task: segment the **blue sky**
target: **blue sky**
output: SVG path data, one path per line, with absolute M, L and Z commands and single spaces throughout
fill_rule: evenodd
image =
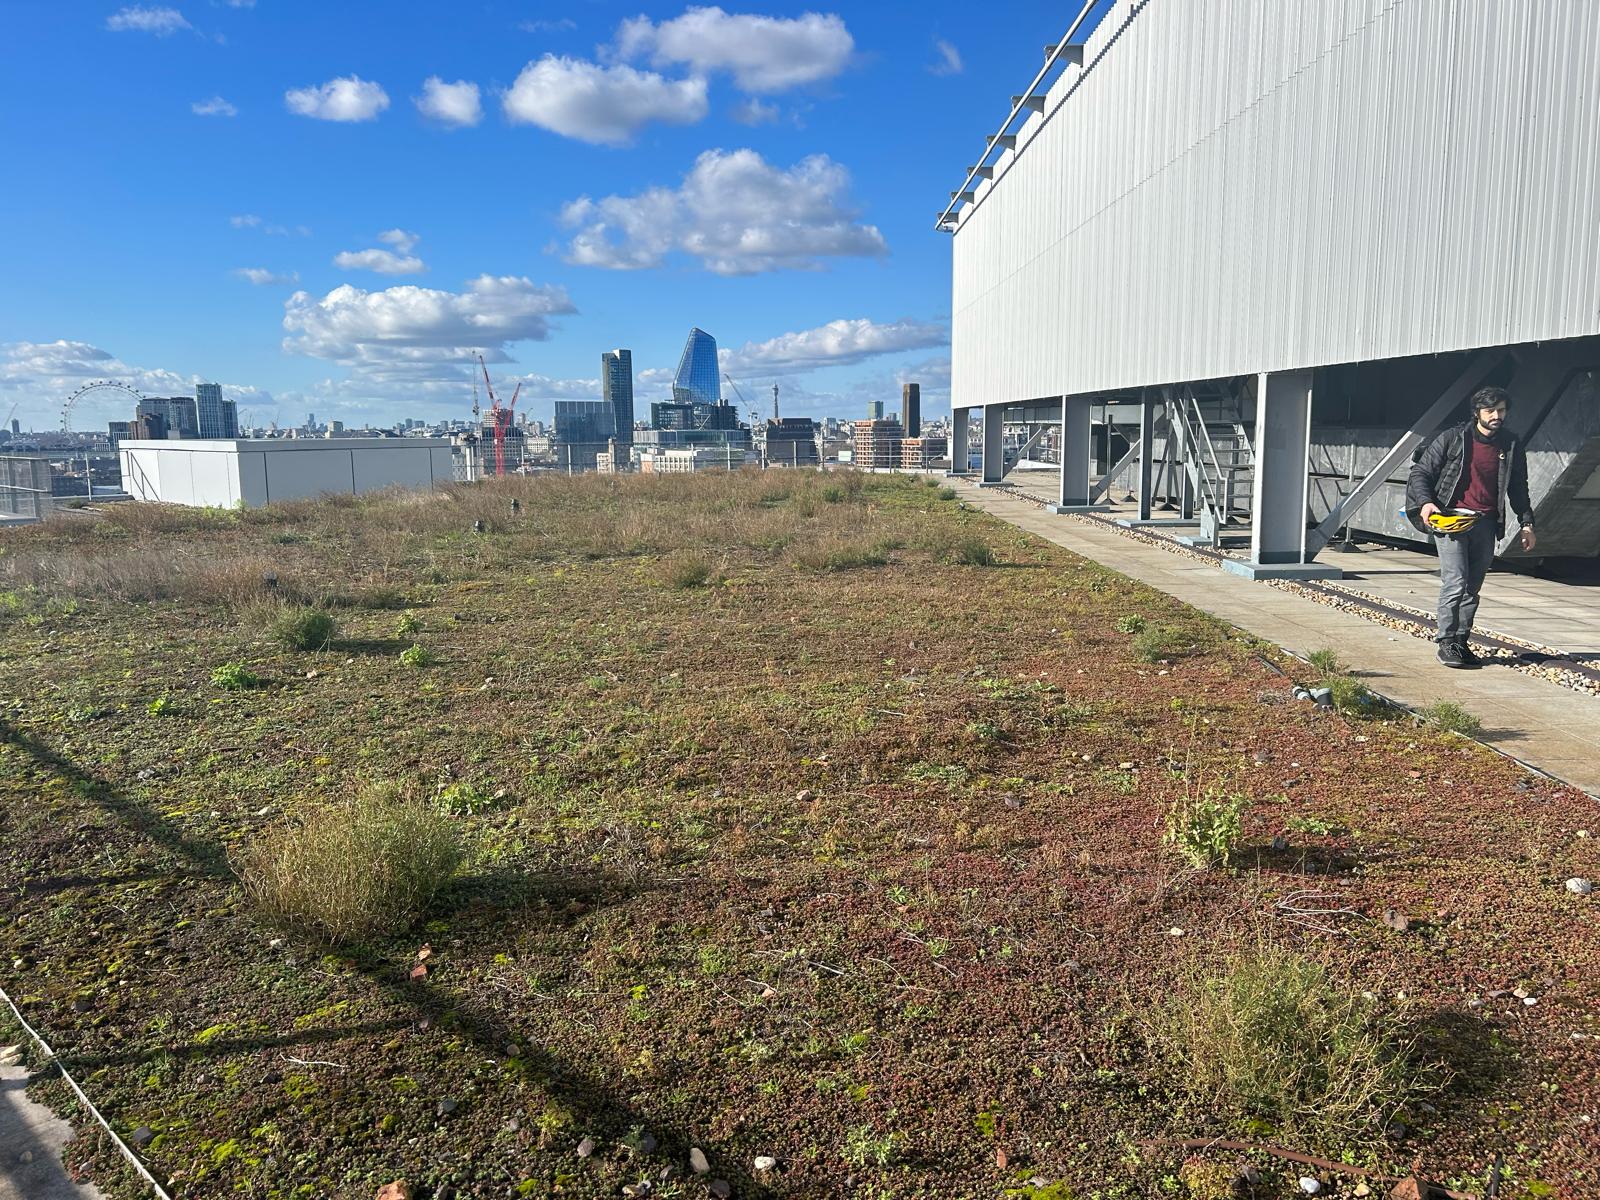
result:
M 189 0 L 136 4 L 7 0 L 7 44 L 0 52 L 0 138 L 12 177 L 0 200 L 0 411 L 16 402 L 24 427 L 54 428 L 63 396 L 86 378 L 120 377 L 153 394 L 191 392 L 194 378 L 220 381 L 258 421 L 463 416 L 472 402 L 465 361 L 483 349 L 497 382 L 525 379 L 523 409 L 547 417 L 553 398 L 594 394 L 602 349 L 633 349 L 640 405 L 659 398 L 691 324 L 714 333 L 747 397 L 766 402 L 777 379 L 789 413 L 856 415 L 871 397 L 895 401 L 901 378 L 921 379 L 931 412 L 947 406 L 950 247 L 932 219 L 1076 7 L 1012 0 L 1001 19 L 954 2 L 702 7 L 578 0 L 566 5 L 490 0 L 311 3 L 306 0 Z

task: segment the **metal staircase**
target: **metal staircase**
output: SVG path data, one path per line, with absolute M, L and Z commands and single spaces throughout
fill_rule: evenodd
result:
M 1250 535 L 1255 459 L 1235 390 L 1224 381 L 1180 386 L 1169 401 L 1171 425 L 1178 439 L 1185 475 L 1194 494 L 1200 526 L 1199 542 L 1215 546 Z

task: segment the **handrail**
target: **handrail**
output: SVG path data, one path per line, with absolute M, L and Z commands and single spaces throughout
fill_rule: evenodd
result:
M 1040 110 L 1031 103 L 1040 84 L 1062 59 L 1071 57 L 1072 38 L 1080 29 L 1100 0 L 1081 0 L 1081 8 L 1062 38 L 1048 49 L 1044 66 L 1022 94 L 1014 97 L 1009 114 L 995 135 L 991 137 L 977 164 L 970 168 L 960 189 L 952 195 L 952 199 L 942 212 L 935 226 L 936 230 L 944 230 L 951 219 L 953 213 L 966 198 L 973 195 L 976 181 L 986 169 L 986 162 L 991 152 L 1000 147 L 1008 135 L 1008 131 L 1019 115 Z
M 1214 444 L 1211 439 L 1204 418 L 1204 414 L 1199 411 L 1198 403 L 1192 387 L 1186 385 L 1184 390 L 1188 405 L 1196 422 L 1205 446 L 1208 461 L 1220 480 L 1222 472 Z
M 1202 502 L 1208 506 L 1219 524 L 1226 523 L 1230 516 L 1217 492 L 1223 481 L 1223 475 L 1192 389 L 1186 385 L 1176 406 L 1183 429 L 1186 470 Z M 1196 463 L 1193 452 L 1200 449 L 1203 442 L 1206 457 Z M 1215 478 L 1206 471 L 1208 465 Z

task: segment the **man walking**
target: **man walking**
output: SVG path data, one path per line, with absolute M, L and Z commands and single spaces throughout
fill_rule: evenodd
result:
M 1435 536 L 1441 576 L 1437 623 L 1438 660 L 1449 668 L 1479 667 L 1483 665 L 1468 645 L 1481 588 L 1505 528 L 1507 503 L 1521 524 L 1520 545 L 1527 552 L 1536 545 L 1528 487 L 1525 448 L 1521 440 L 1504 425 L 1511 398 L 1504 388 L 1484 387 L 1471 396 L 1472 419 L 1440 433 L 1420 451 L 1410 471 L 1407 488 L 1407 515 L 1415 526 Z

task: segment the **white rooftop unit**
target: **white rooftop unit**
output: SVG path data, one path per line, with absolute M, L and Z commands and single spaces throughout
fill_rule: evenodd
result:
M 118 445 L 124 489 L 135 499 L 207 507 L 258 507 L 270 503 L 338 494 L 351 495 L 392 487 L 432 490 L 454 481 L 452 450 L 448 440 L 412 438 L 346 438 L 342 439 L 274 439 L 128 440 Z

